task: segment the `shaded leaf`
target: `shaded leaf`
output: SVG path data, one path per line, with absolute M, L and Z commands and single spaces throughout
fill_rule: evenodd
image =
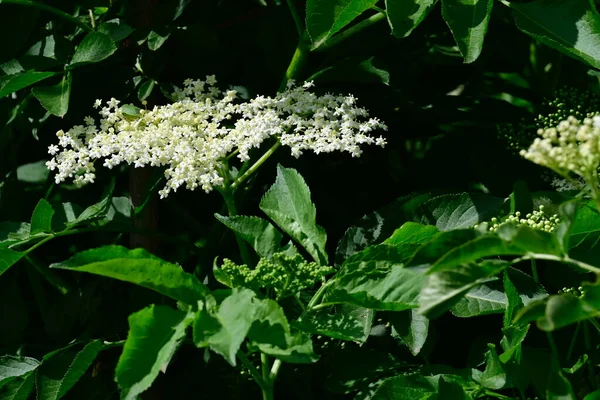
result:
M 325 248 L 326 236 L 324 229 L 316 224 L 316 209 L 310 198 L 310 191 L 304 180 L 297 171 L 278 165 L 276 181 L 263 197 L 260 203 L 260 208 L 285 232 L 306 249 L 316 262 L 325 265 L 329 262 Z
M 442 0 L 442 14 L 452 33 L 458 45 L 460 51 L 463 56 L 465 63 L 470 63 L 476 60 L 481 53 L 490 18 L 494 0 Z
M 107 58 L 115 52 L 117 48 L 113 40 L 106 34 L 98 32 L 89 32 L 77 47 L 75 52 L 67 69 L 75 68 L 87 64 L 99 62 Z
M 388 21 L 393 35 L 399 38 L 404 38 L 411 34 L 414 29 L 426 18 L 437 2 L 437 0 L 385 0 Z
M 17 262 L 25 255 L 24 253 L 15 251 L 11 249 L 5 248 L 0 248 L 0 275 L 5 272 L 13 265 Z
M 376 4 L 378 0 L 308 0 L 306 4 L 306 27 L 310 38 L 315 48 L 319 47 L 322 44 L 364 12 Z
M 419 313 L 416 309 L 393 313 L 389 316 L 392 327 L 392 336 L 399 338 L 408 348 L 413 355 L 418 355 L 426 341 L 428 335 L 429 325 L 429 319 Z
M 596 34 L 600 29 L 600 18 L 592 0 L 535 0 L 527 3 L 513 2 L 508 3 L 510 8 L 514 10 L 514 16 L 518 27 L 526 33 L 545 44 L 587 63 L 595 68 L 600 68 L 600 37 Z
M 309 312 L 302 316 L 293 326 L 308 333 L 324 335 L 336 339 L 361 342 L 365 342 L 369 334 L 369 329 L 364 329 L 370 327 L 374 315 L 373 311 L 364 308 L 348 305 L 337 307 L 331 310 L 322 309 L 314 312 Z
M 110 37 L 115 42 L 122 40 L 128 37 L 134 30 L 132 27 L 124 23 L 119 19 L 114 19 L 102 23 L 98 26 L 97 31 L 106 35 Z
M 61 263 L 54 263 L 49 267 L 90 273 L 108 277 L 136 284 L 153 290 L 189 305 L 195 305 L 209 290 L 193 275 L 186 272 L 179 266 L 169 263 L 141 249 L 130 250 L 121 246 L 112 245 L 80 252 L 68 260 Z
M 18 181 L 29 183 L 44 183 L 47 179 L 50 172 L 46 165 L 46 160 L 41 160 L 36 162 L 20 165 L 16 171 Z
M 32 89 L 32 93 L 40 102 L 45 109 L 55 116 L 62 117 L 66 114 L 69 108 L 69 101 L 70 97 L 72 80 L 71 73 L 67 71 L 61 82 L 53 86 L 39 86 Z
M 264 219 L 256 217 L 239 216 L 225 217 L 215 213 L 215 218 L 232 230 L 251 245 L 260 257 L 269 257 L 280 250 L 283 237 L 279 231 L 274 226 Z
M 84 374 L 94 361 L 102 346 L 100 339 L 85 343 L 75 343 L 46 355 L 43 359 L 37 371 L 36 381 L 37 391 L 37 398 L 41 400 L 57 400 L 63 397 Z
M 488 350 L 485 355 L 486 361 L 486 368 L 479 382 L 484 387 L 496 390 L 503 388 L 506 384 L 507 379 L 506 377 L 506 373 L 499 358 L 494 345 L 492 344 L 488 344 Z
M 56 72 L 47 72 L 28 71 L 0 77 L 0 99 L 17 91 L 32 85 L 57 74 Z
M 129 332 L 116 368 L 116 380 L 122 391 L 122 399 L 136 399 L 138 395 L 148 389 L 161 371 L 165 369 L 185 336 L 185 331 L 193 318 L 193 314 L 159 305 L 152 305 L 129 316 Z
M 52 231 L 52 218 L 54 214 L 54 210 L 50 204 L 44 199 L 40 199 L 34 210 L 32 215 L 30 229 L 31 235 L 34 235 L 38 233 L 46 233 Z

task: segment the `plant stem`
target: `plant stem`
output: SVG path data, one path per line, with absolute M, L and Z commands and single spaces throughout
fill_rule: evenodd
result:
M 579 321 L 576 326 L 575 331 L 573 334 L 568 350 L 566 358 L 568 360 L 570 360 L 573 352 L 578 334 L 581 327 L 581 321 Z
M 586 351 L 589 353 L 592 349 L 589 330 L 588 327 L 587 321 L 584 321 L 584 327 L 583 325 L 584 335 L 584 339 L 586 347 Z M 592 388 L 593 388 L 594 391 L 597 387 L 595 376 L 594 366 L 591 362 L 587 362 L 590 382 Z
M 263 400 L 274 400 L 273 386 L 274 380 L 275 377 L 271 378 L 271 372 L 269 366 L 269 360 L 267 354 L 261 353 L 262 377 L 264 385 L 262 389 L 263 393 Z
M 225 189 L 218 191 L 221 193 L 227 207 L 229 217 L 237 216 L 237 209 L 235 203 L 235 199 L 231 187 L 227 186 L 228 182 L 226 180 L 226 185 Z M 251 259 L 250 254 L 246 245 L 242 238 L 235 232 L 236 241 L 239 249 L 242 260 L 246 265 L 251 266 Z
M 322 51 L 327 50 L 339 44 L 349 38 L 361 32 L 365 29 L 377 23 L 386 19 L 386 15 L 382 13 L 378 12 L 378 13 L 366 19 L 346 30 L 334 36 L 320 45 L 315 47 L 314 46 L 309 50 L 314 51 Z
M 551 332 L 546 332 L 547 337 L 553 358 L 553 363 L 556 363 L 556 365 L 560 370 L 560 360 L 558 351 L 554 340 Z
M 67 283 L 61 278 L 46 267 L 44 267 L 40 261 L 32 255 L 26 255 L 25 258 L 42 277 L 52 286 L 59 292 L 64 295 L 68 294 L 71 289 Z
M 274 145 L 265 152 L 261 158 L 256 161 L 244 174 L 236 179 L 231 185 L 231 189 L 234 191 L 244 182 L 264 163 L 281 145 L 281 144 L 278 140 Z
M 240 350 L 237 352 L 237 356 L 245 367 L 248 369 L 251 375 L 256 382 L 264 393 L 265 389 L 265 383 L 263 379 L 259 373 L 258 370 L 250 360 L 249 360 L 244 352 Z
M 536 261 L 533 257 L 531 260 L 532 275 L 535 282 L 538 283 L 540 282 L 539 279 L 536 263 Z
M 301 37 L 296 48 L 295 52 L 289 65 L 286 71 L 284 78 L 281 83 L 279 88 L 279 92 L 283 92 L 287 87 L 288 81 L 297 79 L 301 71 L 304 67 L 307 61 L 310 51 L 309 47 L 307 43 L 308 39 L 308 35 L 305 31 Z
M 293 3 L 293 0 L 286 0 L 289 9 L 293 19 L 296 26 L 297 31 L 299 35 L 299 38 L 302 38 L 304 30 L 304 26 L 302 21 Z
M 595 327 L 598 332 L 600 333 L 600 325 L 596 319 L 594 318 L 589 318 L 588 320 L 591 324 L 591 325 Z
M 0 3 L 3 4 L 12 4 L 17 5 L 28 6 L 36 8 L 53 14 L 76 25 L 85 31 L 90 32 L 95 31 L 91 27 L 86 24 L 78 19 L 66 13 L 61 10 L 45 4 L 28 0 L 2 0 Z
M 333 283 L 333 279 L 330 279 L 330 280 L 326 282 L 319 288 L 315 294 L 311 299 L 307 306 L 307 310 L 315 310 L 317 306 L 316 303 L 320 301 L 320 300 L 324 294 L 325 290 Z

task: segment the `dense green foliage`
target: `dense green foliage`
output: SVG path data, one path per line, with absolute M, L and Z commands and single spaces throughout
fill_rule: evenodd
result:
M 600 399 L 600 177 L 600 18 L 595 0 L 229 0 L 213 1 L 165 0 L 0 0 L 0 400 L 249 398 L 278 399 Z

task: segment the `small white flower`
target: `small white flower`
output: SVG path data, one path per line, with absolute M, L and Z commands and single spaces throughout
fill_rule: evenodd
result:
M 102 103 L 102 102 L 100 99 L 96 99 L 94 103 L 94 106 L 92 106 L 96 109 L 100 107 L 101 107 Z

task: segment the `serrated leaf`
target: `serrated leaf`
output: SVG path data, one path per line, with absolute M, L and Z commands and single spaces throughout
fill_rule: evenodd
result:
M 436 4 L 438 0 L 385 0 L 388 21 L 393 35 L 399 38 L 404 38 L 410 35 L 415 28 L 424 20 Z
M 33 358 L 8 355 L 0 356 L 0 387 L 7 383 L 9 381 L 14 378 L 23 376 L 36 369 L 39 365 L 39 361 Z
M 306 28 L 315 49 L 322 44 L 364 12 L 376 4 L 378 0 L 308 0 L 306 4 Z
M 479 382 L 483 386 L 490 389 L 497 390 L 503 388 L 506 384 L 506 373 L 496 351 L 494 344 L 488 344 L 488 350 L 485 355 L 486 361 L 486 368 Z
M 31 371 L 21 376 L 13 379 L 5 384 L 0 386 L 0 398 L 4 400 L 27 400 L 33 391 L 35 382 L 35 371 Z
M 325 246 L 327 236 L 323 228 L 316 224 L 316 209 L 310 198 L 310 191 L 301 175 L 293 169 L 287 169 L 278 164 L 276 182 L 263 197 L 260 203 L 260 208 L 286 233 L 306 249 L 316 262 L 326 266 L 328 259 Z
M 435 318 L 450 308 L 466 293 L 473 288 L 481 284 L 495 280 L 494 276 L 509 266 L 508 262 L 497 260 L 488 260 L 480 263 L 461 266 L 453 269 L 435 273 L 430 275 L 428 280 L 421 290 L 419 302 L 419 312 L 429 318 Z
M 40 199 L 34 210 L 32 215 L 30 228 L 31 236 L 40 233 L 47 233 L 52 231 L 52 218 L 54 214 L 54 210 L 52 206 L 44 199 Z
M 121 246 L 112 245 L 80 252 L 68 260 L 61 263 L 52 264 L 49 268 L 57 268 L 89 273 L 108 277 L 136 284 L 153 290 L 189 305 L 195 305 L 209 291 L 195 276 L 184 271 L 181 267 L 167 262 L 141 249 L 130 250 Z
M 350 341 L 365 342 L 368 336 L 370 329 L 365 329 L 366 326 L 371 324 L 367 322 L 373 318 L 373 311 L 364 308 L 348 305 L 328 310 L 324 309 L 306 313 L 294 324 L 294 326 L 308 333 L 324 335 L 332 338 Z M 363 314 L 363 318 L 357 317 L 357 313 Z
M 392 336 L 400 339 L 408 348 L 413 355 L 418 355 L 426 341 L 428 335 L 429 325 L 429 319 L 418 313 L 417 309 L 415 309 L 394 313 L 390 315 L 390 321 L 392 325 Z
M 507 271 L 505 271 L 504 276 L 504 286 L 507 305 L 505 309 L 504 320 L 503 324 L 504 328 L 511 326 L 514 319 L 517 313 L 524 305 L 523 301 L 519 295 L 517 289 L 511 280 Z
M 124 23 L 119 19 L 112 19 L 114 20 L 107 21 L 100 24 L 97 29 L 98 32 L 108 35 L 112 40 L 116 42 L 124 39 L 128 37 L 134 30 L 132 27 Z
M 122 391 L 122 399 L 136 399 L 138 395 L 148 389 L 161 371 L 165 369 L 184 337 L 186 329 L 193 319 L 193 314 L 160 305 L 152 305 L 129 316 L 129 332 L 116 368 L 116 380 Z
M 45 109 L 54 115 L 62 118 L 67 112 L 69 108 L 69 102 L 71 90 L 72 77 L 70 72 L 67 71 L 61 82 L 56 85 L 50 86 L 39 86 L 32 89 L 32 93 L 40 102 Z
M 17 91 L 32 85 L 57 74 L 56 72 L 47 72 L 28 71 L 0 77 L 0 99 Z
M 328 82 L 342 81 L 343 82 L 380 83 L 388 86 L 390 82 L 390 74 L 385 65 L 384 65 L 373 57 L 370 58 L 362 61 L 351 58 L 345 60 L 332 66 L 323 69 L 306 79 L 307 81 Z
M 517 2 L 504 3 L 514 10 L 515 20 L 519 29 L 545 44 L 587 63 L 595 68 L 600 68 L 600 38 L 597 34 L 600 29 L 600 19 L 593 0 L 535 0 L 527 3 Z
M 243 239 L 251 245 L 260 257 L 269 257 L 280 250 L 283 237 L 279 231 L 274 226 L 264 219 L 256 217 L 240 216 L 236 216 L 228 217 L 215 214 L 216 219 L 235 232 Z
M 367 308 L 378 310 L 401 311 L 417 307 L 419 292 L 426 279 L 423 271 L 417 269 L 405 268 L 401 265 L 395 265 L 385 261 L 363 261 L 355 263 L 346 264 L 336 277 L 334 282 L 328 290 L 324 301 L 331 304 L 342 303 L 348 303 Z
M 107 212 L 111 204 L 112 200 L 112 194 L 114 190 L 115 184 L 115 179 L 113 178 L 110 183 L 110 184 L 105 187 L 102 197 L 100 201 L 90 206 L 83 210 L 75 220 L 69 224 L 69 227 L 73 227 L 78 224 L 92 220 L 104 216 Z
M 94 361 L 102 346 L 100 339 L 85 343 L 75 343 L 64 348 L 53 352 L 44 357 L 37 371 L 36 379 L 37 393 L 38 400 L 57 400 L 63 397 L 75 384 L 79 380 Z
M 488 220 L 497 214 L 502 205 L 503 200 L 497 197 L 487 195 L 478 193 L 463 193 L 459 194 L 446 194 L 438 196 L 428 200 L 414 210 L 414 215 L 413 219 L 417 222 L 428 225 L 434 225 L 442 231 L 446 231 L 458 229 L 470 228 L 479 223 Z
M 485 36 L 487 32 L 489 20 L 491 15 L 494 0 L 442 0 L 442 14 L 452 33 L 458 45 L 460 51 L 463 56 L 465 63 L 470 63 L 476 60 L 479 56 L 482 50 Z
M 514 281 L 518 288 L 514 288 L 515 292 L 507 293 L 504 289 L 504 285 L 499 280 L 483 284 L 470 290 L 453 306 L 451 310 L 453 314 L 459 317 L 471 317 L 504 312 L 507 308 L 507 294 L 516 296 L 516 300 L 512 299 L 513 303 L 517 302 L 528 304 L 534 300 L 547 296 L 546 291 L 530 277 L 526 274 L 513 268 L 508 268 L 507 272 Z M 514 316 L 512 312 L 510 322 Z M 504 278 L 507 279 L 508 275 Z
M 25 255 L 24 253 L 15 251 L 11 249 L 5 248 L 0 248 L 0 275 L 7 271 L 10 267 L 20 260 Z
M 89 32 L 77 47 L 75 52 L 67 69 L 72 69 L 87 64 L 100 62 L 107 58 L 115 52 L 117 48 L 113 40 L 106 34 L 98 32 Z
M 150 50 L 155 51 L 159 49 L 166 41 L 169 37 L 170 36 L 170 32 L 169 31 L 159 32 L 152 30 L 149 35 L 147 39 L 148 47 Z

